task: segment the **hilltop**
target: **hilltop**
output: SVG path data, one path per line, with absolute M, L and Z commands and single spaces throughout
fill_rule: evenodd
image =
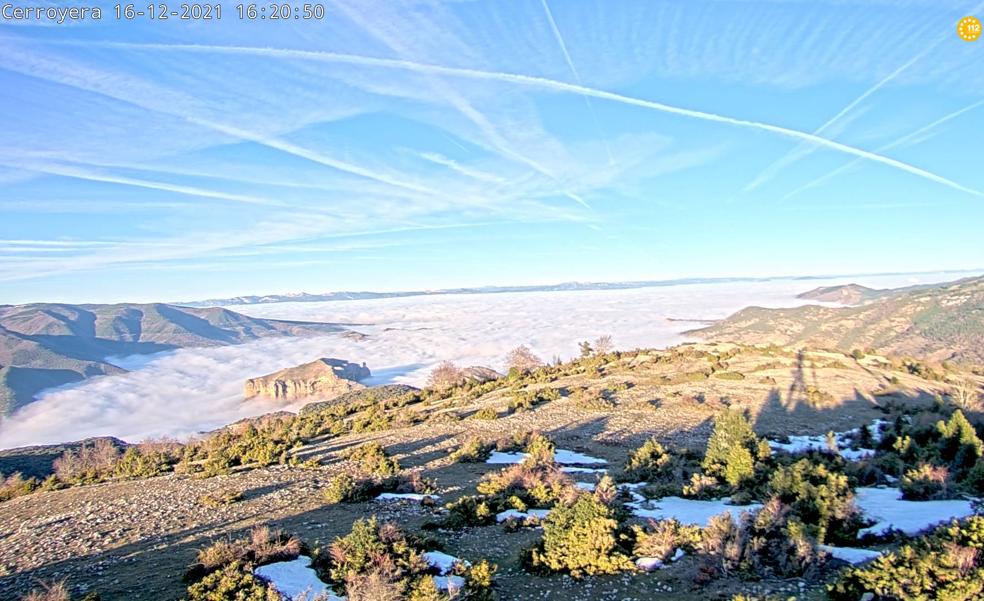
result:
M 66 304 L 36 304 L 0 306 L 0 416 L 6 415 L 31 402 L 42 389 L 80 381 L 93 376 L 117 374 L 125 371 L 107 361 L 108 357 L 147 354 L 187 347 L 204 347 L 236 344 L 271 336 L 302 336 L 344 331 L 336 324 L 258 319 L 220 308 L 198 309 L 155 303 L 151 304 L 76 305 Z
M 881 296 L 888 291 L 882 290 L 878 290 L 855 284 L 848 284 L 846 285 L 819 287 L 797 295 L 796 298 L 826 302 L 833 302 L 845 305 L 857 305 L 861 303 Z
M 694 556 L 654 573 L 632 572 L 575 583 L 567 577 L 529 575 L 519 558 L 522 550 L 540 538 L 542 530 L 494 523 L 434 530 L 426 526 L 448 518 L 444 503 L 464 502 L 502 466 L 457 459 L 479 439 L 512 448 L 531 431 L 543 432 L 574 461 L 601 461 L 614 472 L 650 437 L 688 457 L 703 451 L 715 419 L 733 409 L 749 415 L 757 435 L 783 437 L 850 430 L 878 418 L 891 421 L 898 412 L 933 407 L 936 395 L 946 397 L 948 384 L 917 375 L 884 357 L 871 355 L 858 360 L 842 353 L 710 343 L 596 356 L 482 383 L 473 381 L 445 390 L 416 390 L 405 387 L 367 388 L 328 403 L 313 403 L 297 417 L 280 414 L 224 430 L 171 456 L 186 458 L 152 478 L 110 475 L 101 484 L 38 492 L 0 504 L 0 588 L 23 592 L 46 578 L 67 578 L 71 589 L 97 591 L 103 600 L 181 598 L 186 585 L 181 576 L 210 542 L 233 540 L 260 524 L 283 529 L 316 548 L 348 532 L 352 521 L 374 515 L 426 536 L 437 549 L 475 561 L 485 557 L 499 565 L 495 580 L 500 599 L 596 599 L 598 590 L 611 592 L 602 598 L 649 599 L 729 598 L 738 590 L 801 595 L 801 599 L 822 599 L 816 580 L 767 578 L 758 584 L 745 583 L 734 574 L 698 584 L 701 562 Z M 381 502 L 358 496 L 346 502 L 326 501 L 347 474 L 358 474 L 371 460 L 378 470 L 404 470 L 390 480 L 436 496 L 437 502 Z M 594 464 L 568 473 L 588 488 L 598 482 Z
M 715 324 L 688 333 L 708 339 L 755 344 L 801 345 L 846 351 L 870 349 L 882 353 L 941 361 L 955 361 L 984 364 L 984 277 L 975 277 L 944 284 L 887 291 L 874 291 L 859 287 L 848 289 L 811 291 L 813 297 L 864 297 L 868 300 L 859 306 L 839 308 L 810 305 L 786 309 L 746 308 Z

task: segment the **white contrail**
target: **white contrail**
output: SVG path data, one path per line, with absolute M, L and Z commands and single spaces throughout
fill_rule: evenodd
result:
M 569 52 L 565 41 L 553 16 L 547 0 L 541 0 L 547 19 L 556 40 L 562 52 L 568 66 L 575 78 L 575 80 L 579 85 L 583 85 L 583 81 L 575 65 Z M 615 165 L 615 160 L 608 142 L 602 131 L 601 125 L 590 98 L 584 95 L 584 100 L 591 115 L 596 130 L 603 141 L 609 161 L 609 165 Z
M 489 139 L 494 149 L 505 156 L 529 167 L 560 185 L 562 194 L 590 210 L 590 205 L 579 195 L 568 189 L 552 171 L 537 161 L 514 150 L 509 142 L 499 132 L 483 113 L 477 109 L 456 89 L 438 78 L 428 77 L 429 85 L 454 108 L 479 128 L 482 133 Z M 395 36 L 371 26 L 359 12 L 353 10 L 344 3 L 338 3 L 335 7 L 354 23 L 358 25 L 368 33 L 381 41 L 409 62 L 408 55 L 408 45 Z M 435 73 L 424 73 L 429 76 Z
M 818 128 L 813 131 L 813 135 L 821 135 L 862 102 L 889 83 L 914 64 L 921 59 L 939 44 L 939 40 L 899 67 L 856 98 Z M 805 149 L 799 145 L 765 168 L 750 182 L 743 189 L 747 192 L 753 190 L 775 177 L 782 169 L 809 154 L 811 150 Z
M 304 148 L 281 139 L 268 137 L 257 133 L 204 119 L 193 117 L 182 117 L 189 122 L 241 140 L 250 141 L 273 149 L 342 171 L 370 179 L 396 187 L 426 194 L 438 194 L 426 187 L 410 182 L 405 181 L 346 162 L 334 159 Z
M 148 44 L 117 42 L 87 42 L 67 42 L 67 44 L 94 47 L 118 48 L 273 57 L 339 64 L 379 67 L 425 73 L 432 73 L 468 79 L 499 81 L 552 91 L 584 95 L 609 101 L 702 120 L 763 131 L 806 142 L 885 165 L 975 196 L 984 196 L 980 191 L 974 190 L 929 171 L 888 157 L 806 132 L 762 122 L 737 118 L 664 104 L 588 87 L 535 76 L 442 66 L 397 59 L 388 59 L 327 52 L 239 46 Z
M 119 176 L 105 175 L 67 166 L 47 164 L 41 165 L 10 163 L 3 163 L 7 166 L 47 174 L 105 183 L 124 185 L 177 193 L 192 196 L 258 205 L 279 206 L 283 205 L 264 198 L 245 195 L 233 194 L 189 186 Z
M 984 105 L 983 99 L 956 111 L 950 113 L 890 143 L 879 147 L 876 151 L 880 153 L 902 146 L 911 141 L 945 123 L 965 113 Z M 795 189 L 783 196 L 782 200 L 786 200 L 791 197 L 808 189 L 815 187 L 852 168 L 863 160 L 856 157 L 848 163 Z
M 97 72 L 72 70 L 59 63 L 45 60 L 41 57 L 33 56 L 27 61 L 14 62 L 14 53 L 5 48 L 0 48 L 4 54 L 3 68 L 30 76 L 123 101 L 147 110 L 177 118 L 198 126 L 241 140 L 249 141 L 341 171 L 411 191 L 437 196 L 437 192 L 412 182 L 408 182 L 350 163 L 326 156 L 279 139 L 191 115 L 188 111 L 180 109 L 178 100 L 194 100 L 186 95 L 169 99 L 155 97 L 151 89 L 147 98 L 134 93 L 121 92 L 107 85 L 114 80 Z

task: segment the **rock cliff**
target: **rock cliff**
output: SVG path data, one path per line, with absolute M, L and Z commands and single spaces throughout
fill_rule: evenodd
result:
M 329 399 L 364 387 L 359 381 L 369 377 L 371 373 L 365 364 L 359 365 L 340 359 L 322 358 L 311 362 L 247 380 L 244 387 L 244 395 L 247 399 L 259 397 L 279 400 L 285 402 L 308 398 Z

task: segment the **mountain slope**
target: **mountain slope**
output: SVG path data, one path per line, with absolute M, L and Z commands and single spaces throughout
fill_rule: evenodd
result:
M 321 334 L 342 331 L 341 327 L 334 324 L 257 319 L 220 308 L 194 309 L 156 303 L 152 304 L 79 305 L 59 304 L 31 304 L 0 307 L 0 415 L 8 414 L 31 401 L 41 389 L 79 381 L 92 376 L 120 373 L 124 370 L 107 362 L 106 357 L 153 353 L 187 347 L 200 347 L 236 344 L 271 336 Z
M 892 291 L 857 307 L 833 308 L 810 305 L 789 309 L 747 308 L 714 325 L 689 332 L 704 338 L 755 344 L 808 345 L 845 350 L 870 348 L 884 353 L 913 356 L 937 360 L 953 360 L 984 364 L 984 277 L 975 277 L 946 284 Z

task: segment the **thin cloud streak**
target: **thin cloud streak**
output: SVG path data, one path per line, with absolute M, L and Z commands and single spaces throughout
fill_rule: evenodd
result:
M 283 204 L 267 199 L 253 196 L 228 193 L 189 186 L 111 175 L 105 175 L 67 166 L 51 164 L 43 165 L 29 164 L 19 164 L 15 162 L 8 162 L 3 165 L 46 174 L 104 183 L 108 183 L 176 193 L 190 196 L 258 205 L 275 206 L 284 206 Z
M 862 102 L 892 81 L 938 46 L 942 39 L 939 40 L 911 59 L 869 88 L 842 109 L 813 132 L 814 135 L 822 135 L 830 128 Z M 785 167 L 810 154 L 811 150 L 799 144 L 798 146 L 769 165 L 764 169 L 750 182 L 743 189 L 746 193 L 755 189 L 776 177 Z
M 772 133 L 780 136 L 799 140 L 881 164 L 981 198 L 983 193 L 924 169 L 883 155 L 802 131 L 758 121 L 743 119 L 670 105 L 537 76 L 435 65 L 398 59 L 389 59 L 328 52 L 241 46 L 121 43 L 117 42 L 84 42 L 89 46 L 182 52 L 261 56 L 376 67 L 446 75 L 469 79 L 506 82 L 551 91 L 583 95 L 674 115 Z M 65 43 L 78 46 L 78 41 Z
M 561 194 L 590 210 L 590 205 L 582 196 L 567 188 L 552 171 L 538 161 L 515 150 L 510 142 L 504 138 L 486 116 L 453 87 L 448 85 L 442 80 L 425 73 L 432 88 L 456 110 L 477 126 L 499 153 L 529 167 L 564 187 Z M 408 62 L 415 62 L 407 58 L 409 54 L 408 46 L 395 36 L 376 28 L 360 14 L 342 2 L 335 4 L 350 20 L 374 37 L 380 40 Z
M 547 20 L 552 30 L 554 36 L 563 54 L 565 61 L 575 78 L 575 80 L 579 85 L 583 85 L 583 81 L 568 50 L 567 45 L 553 16 L 547 0 L 541 0 Z M 609 161 L 609 165 L 615 165 L 615 160 L 609 145 L 607 139 L 603 134 L 601 126 L 593 105 L 589 97 L 584 96 L 584 101 L 591 115 L 596 131 L 602 136 Z
M 984 100 L 981 100 L 944 116 L 890 143 L 883 145 L 876 150 L 880 153 L 903 146 L 913 141 L 917 141 L 919 137 L 935 129 L 939 126 L 966 113 L 984 105 Z M 863 161 L 860 159 L 854 159 L 848 163 L 793 190 L 783 196 L 781 200 L 786 200 L 806 190 L 817 186 L 847 171 Z

